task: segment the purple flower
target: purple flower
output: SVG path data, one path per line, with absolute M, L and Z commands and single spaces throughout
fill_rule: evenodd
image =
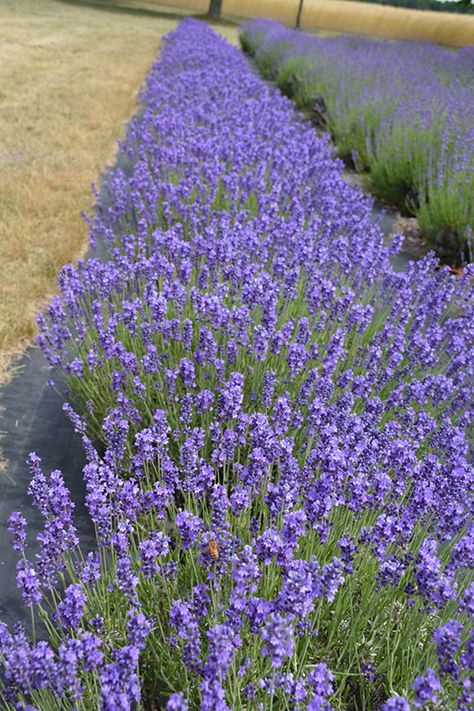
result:
M 460 605 L 461 609 L 466 610 L 469 614 L 474 615 L 474 582 L 470 584 L 470 585 L 465 592 Z
M 229 381 L 223 384 L 220 396 L 218 402 L 218 414 L 223 420 L 236 418 L 240 414 L 243 398 L 243 389 L 244 379 L 242 374 L 238 372 L 235 372 L 230 375 Z
M 240 553 L 232 557 L 232 569 L 231 573 L 235 583 L 235 588 L 234 593 L 244 596 L 246 596 L 256 592 L 257 584 L 261 574 L 257 558 L 251 546 L 246 545 Z
M 284 517 L 281 532 L 282 538 L 292 547 L 296 546 L 298 542 L 298 538 L 305 534 L 307 517 L 303 509 L 287 513 Z
M 208 643 L 208 657 L 203 670 L 205 676 L 209 679 L 215 678 L 221 681 L 225 680 L 227 672 L 234 658 L 236 650 L 242 643 L 240 638 L 229 624 L 217 624 L 207 631 Z
M 344 581 L 343 571 L 344 569 L 343 563 L 335 557 L 332 562 L 325 566 L 321 570 L 321 578 L 324 596 L 329 602 L 333 601 L 340 586 Z
M 225 698 L 225 692 L 219 681 L 215 680 L 204 679 L 201 685 L 201 711 L 230 711 L 230 708 L 227 704 Z
M 168 436 L 170 428 L 167 422 L 167 413 L 163 410 L 155 410 L 153 417 L 153 422 L 151 426 L 139 432 L 135 436 L 135 446 L 136 452 L 132 460 L 135 471 L 140 472 L 145 463 L 155 459 L 164 453 L 168 442 Z
M 87 600 L 87 596 L 80 584 L 71 584 L 65 591 L 63 599 L 58 606 L 58 612 L 61 623 L 64 627 L 72 627 L 73 629 L 77 628 L 84 614 L 84 610 Z
M 310 700 L 306 708 L 309 711 L 332 711 L 332 707 L 327 701 L 324 697 L 318 695 L 314 695 Z
M 167 702 L 166 711 L 188 711 L 188 704 L 186 700 L 183 695 L 184 694 L 178 693 L 173 693 L 169 698 Z
M 153 622 L 147 618 L 144 613 L 132 609 L 128 613 L 128 623 L 127 623 L 129 643 L 137 649 L 142 649 L 145 645 L 147 639 L 153 629 Z
M 245 486 L 237 485 L 233 490 L 229 498 L 230 507 L 232 512 L 234 516 L 240 516 L 248 507 L 250 503 L 251 499 L 251 492 Z
M 450 620 L 442 626 L 435 630 L 433 636 L 436 643 L 438 660 L 439 660 L 439 668 L 442 673 L 455 677 L 457 676 L 458 665 L 454 658 L 454 656 L 459 649 L 461 644 L 461 632 L 463 628 L 461 624 L 455 620 Z
M 292 702 L 297 704 L 302 703 L 306 700 L 308 693 L 305 682 L 301 680 L 295 679 L 294 673 L 290 672 L 284 674 L 280 674 L 277 679 L 276 684 L 287 696 Z
M 101 574 L 100 572 L 101 568 L 101 564 L 100 553 L 96 551 L 88 553 L 86 560 L 80 572 L 81 581 L 85 584 L 93 584 L 100 580 Z
M 313 566 L 305 561 L 301 560 L 294 560 L 286 566 L 283 582 L 278 600 L 278 608 L 290 616 L 297 616 L 306 617 L 313 610 L 315 598 L 319 592 L 314 583 L 314 573 Z
M 82 685 L 79 676 L 79 667 L 82 660 L 83 652 L 82 644 L 79 639 L 66 639 L 60 646 L 58 652 L 59 659 L 58 668 L 58 681 L 61 689 L 66 690 L 72 694 L 74 698 L 80 698 L 82 693 Z
M 395 696 L 386 701 L 381 707 L 381 711 L 410 711 L 410 705 L 406 699 L 399 696 Z
M 105 711 L 129 711 L 133 702 L 140 700 L 140 685 L 137 670 L 139 655 L 138 650 L 132 646 L 126 646 L 114 653 L 115 658 L 113 662 L 104 666 L 100 671 L 100 700 L 101 708 Z
M 472 692 L 472 687 L 473 685 L 471 679 L 465 679 L 461 685 L 461 693 L 457 700 L 457 711 L 471 711 L 474 699 L 474 695 Z
M 289 551 L 287 546 L 280 534 L 275 528 L 271 527 L 259 536 L 256 542 L 256 549 L 259 560 L 263 562 L 267 567 L 274 560 L 275 556 L 279 562 L 284 562 Z
M 40 590 L 40 582 L 36 572 L 29 561 L 25 560 L 19 560 L 17 566 L 17 573 L 16 580 L 18 589 L 21 591 L 25 605 L 32 607 L 33 604 L 39 604 L 42 598 L 42 594 Z
M 210 602 L 209 587 L 206 583 L 199 583 L 193 587 L 193 614 L 196 620 L 204 619 L 208 613 L 209 605 Z
M 330 696 L 333 692 L 334 675 L 325 663 L 318 663 L 308 674 L 307 680 L 316 694 L 322 697 Z
M 426 539 L 422 544 L 418 553 L 417 566 L 414 576 L 418 586 L 419 593 L 437 604 L 442 605 L 454 597 L 454 589 L 453 585 L 446 575 L 441 572 L 441 563 L 439 559 L 436 555 L 437 545 L 436 541 L 431 539 Z
M 146 577 L 150 578 L 156 575 L 159 569 L 156 560 L 161 557 L 165 556 L 169 551 L 169 544 L 170 540 L 168 536 L 159 531 L 156 531 L 151 534 L 149 538 L 142 541 L 139 547 L 139 557 L 141 560 L 141 569 L 145 576 Z
M 183 549 L 187 549 L 196 543 L 203 528 L 203 524 L 200 518 L 189 511 L 179 511 L 175 520 L 176 526 L 181 537 Z
M 268 617 L 261 631 L 261 638 L 265 643 L 262 651 L 263 655 L 269 657 L 274 668 L 279 669 L 287 658 L 290 658 L 293 654 L 294 649 L 293 630 L 291 625 L 286 618 L 278 613 L 271 613 Z
M 272 370 L 267 370 L 264 375 L 262 387 L 262 391 L 261 402 L 264 407 L 270 407 L 272 402 L 275 385 L 275 372 Z
M 344 536 L 344 537 L 337 541 L 341 552 L 340 557 L 344 565 L 344 572 L 347 574 L 351 574 L 353 571 L 353 561 L 356 551 L 356 546 L 354 545 L 353 538 L 348 536 Z
M 8 529 L 13 538 L 13 549 L 22 553 L 27 547 L 26 540 L 26 530 L 27 522 L 20 512 L 14 512 L 9 516 Z
M 430 702 L 436 703 L 438 695 L 442 687 L 440 682 L 433 669 L 428 668 L 425 673 L 425 674 L 418 676 L 412 686 L 415 692 L 415 698 L 414 705 L 417 707 L 421 707 Z
M 346 181 L 328 139 L 294 116 L 294 106 L 250 72 L 245 59 L 204 25 L 187 19 L 168 38 L 141 96 L 144 108 L 129 127 L 120 160 L 97 197 L 97 210 L 89 221 L 91 242 L 99 254 L 61 271 L 61 293 L 39 320 L 40 342 L 49 363 L 72 388 L 79 415 L 65 408 L 83 437 L 88 508 L 99 537 L 100 555 L 90 554 L 77 577 L 67 579 L 78 540 L 72 521 L 72 502 L 58 471 L 45 478 L 35 455 L 29 457 L 32 499 L 44 518 L 39 555 L 18 567 L 18 581 L 28 605 L 65 578 L 55 692 L 79 699 L 89 670 L 101 684 L 97 702 L 104 709 L 129 709 L 139 699 L 139 653 L 150 636 L 162 638 L 195 697 L 188 702 L 215 710 L 234 702 L 225 696 L 235 666 L 260 645 L 272 672 L 246 688 L 249 704 L 261 709 L 273 693 L 275 704 L 327 709 L 333 681 L 323 663 L 311 670 L 307 680 L 299 657 L 316 626 L 315 604 L 326 618 L 335 600 L 342 611 L 351 602 L 356 616 L 363 598 L 340 590 L 360 548 L 371 584 L 396 586 L 408 605 L 429 613 L 454 599 L 464 614 L 474 607 L 462 577 L 473 558 L 470 526 L 473 472 L 467 427 L 472 418 L 473 267 L 454 279 L 429 256 L 396 273 L 373 215 L 371 201 Z M 471 104 L 466 72 L 470 53 L 334 37 L 327 41 L 260 20 L 251 31 L 258 63 L 277 73 L 293 55 L 305 60 L 295 64 L 303 73 L 304 91 L 315 85 L 310 59 L 318 51 L 325 67 L 318 69 L 318 83 L 326 70 L 338 86 L 336 101 L 323 101 L 331 126 L 339 115 L 353 122 L 358 132 L 368 105 L 374 122 L 370 140 L 358 140 L 358 160 L 391 147 L 394 174 L 400 161 L 420 167 L 433 125 L 447 129 L 435 142 L 448 156 L 458 141 L 467 146 L 471 128 L 460 117 Z M 39 647 L 32 675 L 32 653 L 25 639 L 2 631 L 12 706 L 26 704 L 33 677 L 47 685 L 55 674 L 47 647 Z M 446 672 L 446 703 L 453 705 L 469 690 L 460 688 L 474 652 L 471 640 L 461 644 L 453 620 L 435 633 L 440 673 Z M 416 78 L 434 63 L 444 77 L 417 97 L 416 105 L 378 102 L 404 53 Z M 82 619 L 96 614 L 84 597 L 109 581 L 113 620 Z M 14 546 L 23 552 L 25 537 L 23 519 L 11 517 Z M 430 186 L 448 172 L 448 161 L 434 158 Z M 391 131 L 401 123 L 409 127 L 410 145 L 394 141 Z M 419 698 L 429 698 L 428 674 L 415 682 Z M 467 150 L 456 171 L 467 176 L 471 152 Z M 375 643 L 386 647 L 389 626 L 381 626 Z M 327 625 L 321 624 L 319 652 L 323 656 Z M 439 91 L 456 100 L 436 107 Z M 338 76 L 338 53 L 344 54 L 345 76 Z M 155 611 L 144 601 L 155 586 Z M 351 704 L 349 684 L 337 700 Z M 389 82 L 390 91 L 404 92 L 403 82 Z M 369 53 L 385 72 L 370 70 Z M 357 652 L 349 635 L 347 659 Z M 419 531 L 429 530 L 429 539 L 419 540 Z M 211 558 L 209 540 L 219 545 Z
M 82 654 L 84 661 L 84 671 L 90 671 L 99 668 L 102 664 L 104 657 L 104 655 L 100 648 L 102 645 L 102 639 L 98 636 L 90 632 L 84 631 L 81 636 Z
M 119 589 L 122 590 L 130 602 L 134 603 L 136 599 L 136 589 L 139 583 L 139 579 L 136 574 L 129 554 L 120 552 L 117 558 L 117 566 L 116 583 Z

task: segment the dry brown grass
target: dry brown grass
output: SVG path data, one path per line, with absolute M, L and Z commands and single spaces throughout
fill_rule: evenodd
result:
M 136 109 L 136 93 L 157 53 L 161 35 L 173 29 L 176 20 L 158 16 L 109 12 L 84 5 L 45 0 L 0 0 L 0 204 L 0 381 L 6 378 L 7 366 L 23 345 L 31 341 L 35 331 L 34 317 L 55 291 L 57 274 L 64 264 L 75 260 L 84 253 L 87 243 L 87 233 L 80 211 L 92 209 L 91 182 L 96 181 L 104 166 L 112 161 L 117 141 L 124 134 L 124 123 Z M 237 43 L 237 30 L 220 26 L 220 31 Z M 135 8 L 147 6 L 144 2 L 129 4 Z
M 299 2 L 298 0 L 223 0 L 222 11 L 224 15 L 243 18 L 262 17 L 277 19 L 289 25 L 294 26 L 296 18 Z
M 454 47 L 461 47 L 474 43 L 474 16 L 414 10 L 343 0 L 304 0 L 301 24 L 304 29 L 329 30 L 339 32 L 347 32 L 396 39 L 423 40 Z M 252 17 L 263 16 L 278 19 L 293 26 L 296 19 L 298 0 L 223 0 L 223 10 L 225 14 L 238 17 Z
M 317 28 L 356 33 L 395 39 L 424 40 L 447 46 L 460 47 L 474 43 L 474 17 L 457 14 L 415 10 L 358 2 L 348 2 L 344 0 L 305 0 L 301 20 L 303 28 Z
M 210 4 L 210 0 L 148 0 L 149 3 L 181 10 L 188 10 L 202 12 L 207 12 Z

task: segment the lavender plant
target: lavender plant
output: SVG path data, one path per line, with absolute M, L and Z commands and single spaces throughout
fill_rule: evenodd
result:
M 66 410 L 83 439 L 88 461 L 84 471 L 88 509 L 97 533 L 98 549 L 83 555 L 78 544 L 68 492 L 58 471 L 45 478 L 36 455 L 30 456 L 31 494 L 45 521 L 37 556 L 28 558 L 26 520 L 15 512 L 8 525 L 20 557 L 17 580 L 26 603 L 45 626 L 44 639 L 29 639 L 26 630 L 1 628 L 0 649 L 4 665 L 3 701 L 6 709 L 150 709 L 157 696 L 168 709 L 409 709 L 437 703 L 439 708 L 469 709 L 472 648 L 469 626 L 473 611 L 472 462 L 469 440 L 473 386 L 473 268 L 456 281 L 429 256 L 402 274 L 393 272 L 379 227 L 371 221 L 370 201 L 342 179 L 342 162 L 333 157 L 329 144 L 295 116 L 291 102 L 258 79 L 242 56 L 199 21 L 185 20 L 169 35 L 142 94 L 143 110 L 131 124 L 118 163 L 100 200 L 89 230 L 98 255 L 60 273 L 61 294 L 39 320 L 41 347 L 71 393 Z
M 473 117 L 474 113 L 473 52 L 469 46 L 457 52 L 424 43 L 383 41 L 344 36 L 328 38 L 310 36 L 284 27 L 276 21 L 256 20 L 244 26 L 241 38 L 243 47 L 255 57 L 257 65 L 264 76 L 275 80 L 282 90 L 293 98 L 300 107 L 313 108 L 315 102 L 321 120 L 336 142 L 340 156 L 368 173 L 368 184 L 371 190 L 398 206 L 405 213 L 418 215 L 425 238 L 442 258 L 459 264 L 472 259 L 474 219 L 474 186 Z

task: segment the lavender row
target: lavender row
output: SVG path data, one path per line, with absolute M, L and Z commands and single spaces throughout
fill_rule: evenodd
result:
M 187 19 L 167 39 L 142 94 L 143 109 L 130 127 L 120 157 L 89 226 L 98 255 L 60 273 L 61 295 L 39 320 L 41 347 L 71 393 L 65 409 L 83 438 L 88 460 L 84 472 L 89 513 L 97 531 L 98 550 L 83 555 L 78 544 L 70 498 L 59 471 L 46 478 L 35 455 L 30 455 L 31 495 L 45 522 L 37 555 L 28 557 L 26 519 L 14 512 L 9 526 L 20 557 L 17 580 L 26 604 L 42 619 L 50 637 L 35 642 L 20 628 L 0 630 L 5 709 L 150 709 L 157 696 L 169 710 L 286 709 L 408 709 L 436 702 L 447 708 L 470 708 L 469 670 L 474 656 L 468 622 L 474 611 L 472 516 L 473 466 L 468 439 L 473 390 L 474 270 L 455 280 L 429 256 L 402 274 L 393 273 L 379 228 L 371 221 L 370 201 L 342 179 L 342 165 L 327 143 L 296 117 L 291 103 L 256 77 L 241 54 L 201 23 Z
M 473 259 L 474 197 L 474 51 L 470 46 L 456 52 L 427 43 L 383 41 L 344 36 L 325 38 L 312 36 L 288 29 L 276 21 L 257 20 L 245 25 L 242 37 L 243 44 L 256 58 L 257 64 L 266 77 L 270 77 L 301 106 L 312 108 L 316 104 L 320 119 L 331 133 L 343 158 L 352 162 L 362 171 L 369 171 L 369 188 L 407 213 L 416 215 L 427 241 L 445 261 L 457 264 Z

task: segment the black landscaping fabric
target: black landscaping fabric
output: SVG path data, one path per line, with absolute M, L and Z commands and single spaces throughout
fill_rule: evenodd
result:
M 42 529 L 42 518 L 33 507 L 31 498 L 27 493 L 30 478 L 26 460 L 30 452 L 34 451 L 41 459 L 45 475 L 56 469 L 61 469 L 75 505 L 75 521 L 80 539 L 85 552 L 95 547 L 94 531 L 84 504 L 85 490 L 82 474 L 85 458 L 81 437 L 74 432 L 72 425 L 63 411 L 62 406 L 66 399 L 65 394 L 57 391 L 48 385 L 49 369 L 40 349 L 32 346 L 26 352 L 18 364 L 19 372 L 0 392 L 0 447 L 7 466 L 0 474 L 0 619 L 10 625 L 19 620 L 29 625 L 30 611 L 22 605 L 21 596 L 16 587 L 16 566 L 18 555 L 12 548 L 9 534 L 7 530 L 8 519 L 12 511 L 20 511 L 29 522 L 29 556 L 34 555 L 36 534 Z

